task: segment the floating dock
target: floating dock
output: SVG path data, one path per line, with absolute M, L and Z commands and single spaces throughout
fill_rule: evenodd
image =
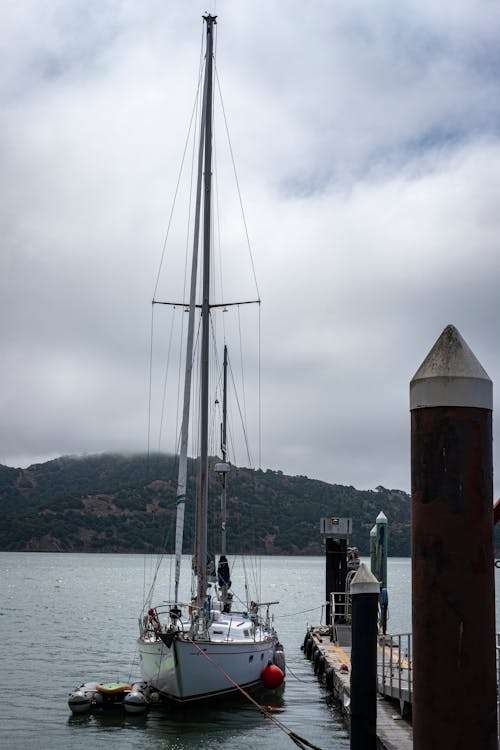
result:
M 408 655 L 410 648 L 409 635 L 394 637 L 388 636 L 380 636 L 377 651 L 377 676 L 378 686 L 377 715 L 377 745 L 382 750 L 413 750 L 413 732 L 411 724 L 407 718 L 411 712 L 412 685 L 410 661 Z M 311 660 L 315 672 L 338 701 L 346 721 L 350 722 L 350 696 L 351 648 L 348 642 L 348 629 L 340 639 L 343 645 L 331 639 L 329 627 L 309 627 L 304 639 L 303 649 L 305 656 Z

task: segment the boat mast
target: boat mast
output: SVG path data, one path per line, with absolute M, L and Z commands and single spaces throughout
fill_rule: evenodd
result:
M 193 247 L 187 336 L 183 407 L 178 473 L 176 526 L 175 541 L 175 602 L 178 603 L 179 599 L 178 595 L 183 545 L 183 538 L 186 494 L 187 490 L 187 461 L 191 386 L 193 362 L 193 352 L 194 330 L 196 303 L 196 291 L 201 204 L 202 174 L 204 147 L 206 104 L 206 80 L 205 78 L 202 97 L 202 107 L 198 159 L 198 172 L 196 190 L 195 215 L 193 238 Z
M 223 372 L 223 393 L 222 416 L 221 439 L 221 447 L 223 467 L 224 470 L 220 472 L 222 486 L 221 495 L 221 555 L 226 555 L 226 501 L 227 445 L 227 354 L 227 344 L 224 347 Z
M 204 163 L 203 267 L 202 306 L 201 378 L 200 431 L 200 468 L 197 525 L 196 547 L 197 575 L 197 604 L 200 616 L 199 623 L 203 630 L 205 619 L 204 613 L 207 590 L 207 526 L 208 504 L 208 430 L 209 392 L 209 359 L 210 271 L 211 207 L 212 149 L 212 109 L 213 87 L 213 33 L 216 20 L 215 16 L 208 14 L 203 17 L 206 23 L 206 64 L 205 69 L 206 91 L 206 109 Z

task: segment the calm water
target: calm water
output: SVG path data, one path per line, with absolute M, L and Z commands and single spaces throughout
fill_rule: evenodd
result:
M 7 750 L 94 748 L 161 750 L 224 749 L 247 743 L 262 750 L 278 750 L 296 747 L 289 738 L 252 707 L 232 700 L 208 712 L 199 708 L 173 709 L 168 712 L 153 711 L 144 717 L 130 717 L 124 714 L 72 717 L 66 703 L 68 692 L 83 681 L 139 678 L 135 640 L 145 584 L 150 581 L 152 560 L 139 555 L 113 555 L 0 553 L 1 568 L 0 631 L 2 638 L 2 692 L 0 702 L 1 747 Z M 307 624 L 320 622 L 324 592 L 324 559 L 317 557 L 263 557 L 255 582 L 261 586 L 262 600 L 280 600 L 275 624 L 284 644 L 289 671 L 278 717 L 285 725 L 325 749 L 341 750 L 349 747 L 349 739 L 339 711 L 327 692 L 319 685 L 308 662 L 300 650 Z M 410 559 L 394 558 L 389 561 L 390 633 L 410 631 Z M 241 565 L 232 574 L 234 589 L 242 578 Z M 156 600 L 169 598 L 167 585 Z M 163 570 L 167 581 L 169 574 L 169 559 Z M 183 574 L 189 575 L 189 561 L 185 561 Z

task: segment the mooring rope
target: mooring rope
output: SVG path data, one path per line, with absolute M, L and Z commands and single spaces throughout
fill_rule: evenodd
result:
M 321 750 L 321 748 L 302 737 L 291 730 L 274 716 L 263 706 L 258 703 L 250 694 L 234 681 L 228 673 L 218 664 L 190 638 L 186 638 L 205 658 L 225 676 L 227 680 L 247 698 L 264 716 L 272 721 L 300 748 L 311 748 L 311 750 Z
M 315 611 L 322 609 L 323 609 L 323 605 L 316 605 L 318 606 L 312 608 L 306 609 L 296 612 L 291 613 L 283 614 L 280 613 L 279 618 L 281 619 L 291 617 L 295 617 L 298 615 Z
M 307 684 L 311 684 L 311 679 L 305 679 L 301 678 L 293 671 L 291 667 L 287 664 L 286 668 L 288 672 L 290 672 L 295 679 L 300 682 Z

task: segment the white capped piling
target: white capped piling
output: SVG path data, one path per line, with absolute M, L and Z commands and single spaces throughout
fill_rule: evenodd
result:
M 372 573 L 375 574 L 376 566 L 376 545 L 377 529 L 375 524 L 370 531 L 370 568 Z
M 387 564 L 388 542 L 388 521 L 386 516 L 381 510 L 376 519 L 376 567 L 375 574 L 381 584 L 381 588 L 387 588 Z
M 351 719 L 350 750 L 375 750 L 377 743 L 376 723 L 377 709 L 377 625 L 380 584 L 365 564 L 361 563 L 351 583 L 352 605 L 352 632 L 350 701 Z
M 380 628 L 383 634 L 386 634 L 388 610 L 387 571 L 388 545 L 388 520 L 384 512 L 380 511 L 376 519 L 375 532 L 375 569 L 374 574 L 381 583 L 380 606 Z
M 494 577 L 492 489 L 492 382 L 456 328 L 446 327 L 412 380 L 410 386 L 411 436 L 412 532 L 413 704 L 414 750 L 472 749 L 497 750 L 496 706 Z

